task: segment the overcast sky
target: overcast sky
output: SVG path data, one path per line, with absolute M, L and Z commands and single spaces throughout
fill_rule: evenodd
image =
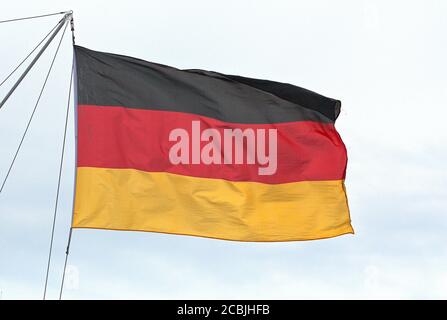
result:
M 152 233 L 90 230 L 74 230 L 64 297 L 72 299 L 215 298 L 291 299 L 310 298 L 447 298 L 447 133 L 444 119 L 447 115 L 447 3 L 443 1 L 229 1 L 62 1 L 15 1 L 2 4 L 0 20 L 74 9 L 77 44 L 93 49 L 128 55 L 181 68 L 197 68 L 291 83 L 342 100 L 342 112 L 335 125 L 347 145 L 349 159 L 346 182 L 355 235 L 316 241 L 280 243 L 245 243 Z M 72 56 L 71 39 L 67 33 L 40 105 L 6 187 L 0 195 L 0 293 L 2 299 L 42 298 Z M 55 41 L 0 113 L 0 179 L 4 177 L 33 107 L 55 48 Z M 48 296 L 57 299 L 71 214 L 74 165 L 73 115 L 71 113 Z M 0 24 L 0 81 L 56 23 L 60 17 Z M 0 88 L 1 98 L 12 82 Z

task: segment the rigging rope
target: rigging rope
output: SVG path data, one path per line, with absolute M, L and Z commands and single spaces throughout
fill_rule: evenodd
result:
M 55 206 L 53 218 L 52 230 L 50 247 L 49 251 L 49 255 L 46 280 L 45 286 L 44 297 L 45 300 L 46 287 L 47 283 L 50 264 L 52 248 L 53 240 L 54 236 L 55 224 L 57 215 L 58 203 L 60 187 L 63 164 L 66 139 L 67 128 L 69 115 L 70 106 L 71 92 L 73 76 L 74 68 L 74 63 L 73 61 L 71 70 L 69 87 L 67 107 L 66 110 L 65 122 L 63 140 L 61 155 L 60 161 L 58 181 L 56 197 L 55 202 Z M 64 273 L 65 275 L 65 270 L 67 261 L 67 257 L 65 260 Z M 71 228 L 70 231 L 71 234 Z M 68 252 L 68 247 L 67 250 Z
M 0 188 L 0 194 L 2 192 L 10 173 L 12 169 L 18 154 L 20 150 L 33 118 L 38 106 L 44 90 L 46 86 L 47 82 L 53 66 L 57 55 L 64 35 L 68 24 L 65 21 L 65 27 L 63 33 L 56 50 L 51 63 L 44 82 L 41 89 L 37 100 L 31 115 L 29 119 L 25 130 L 22 136 L 21 140 L 10 165 L 6 175 Z
M 68 116 L 68 111 L 69 103 L 67 107 L 67 112 L 65 126 L 64 131 L 63 146 L 61 154 L 61 158 L 59 172 L 57 189 L 55 201 L 55 207 L 54 211 L 52 229 L 50 243 L 48 258 L 45 281 L 43 298 L 45 301 L 47 288 L 49 272 L 50 267 L 52 250 L 54 237 L 55 225 L 57 213 L 59 195 L 62 169 L 64 152 L 65 148 L 66 133 Z M 65 22 L 65 26 L 54 57 L 52 63 L 53 64 L 60 47 L 66 30 L 69 22 Z M 70 81 L 70 89 L 71 87 L 71 79 Z M 73 72 L 73 66 L 72 69 Z
M 47 14 L 34 16 L 18 18 L 13 19 L 5 20 L 0 21 L 0 25 L 2 23 L 4 23 L 19 21 L 26 20 L 40 18 L 64 14 L 72 12 L 70 11 L 66 11 L 64 12 L 59 12 Z
M 20 63 L 20 64 L 16 66 L 10 74 L 0 83 L 0 87 L 13 75 L 28 58 L 34 53 L 37 49 L 48 37 L 56 28 L 59 24 L 59 23 L 55 25 L 47 34 L 34 48 Z
M 20 67 L 39 47 L 51 34 L 51 38 L 47 42 L 18 81 L 10 91 L 7 96 L 2 102 L 0 108 L 9 96 L 15 89 L 26 74 L 31 68 L 55 36 L 60 30 L 63 25 L 65 25 L 61 36 L 40 92 L 17 149 L 0 188 L 0 194 L 1 194 L 13 167 L 27 133 L 37 109 L 50 75 L 65 34 L 69 22 L 70 22 L 72 34 L 72 41 L 74 46 L 74 33 L 73 12 L 71 11 L 15 19 L 0 21 L 0 23 L 10 22 L 38 18 L 62 14 L 65 14 L 64 18 L 60 20 L 56 26 L 52 28 L 49 32 L 4 80 L 0 84 L 0 88 Z M 43 295 L 45 301 L 47 289 L 54 237 L 58 206 L 65 148 L 70 105 L 71 92 L 72 88 L 75 64 L 73 59 L 71 71 L 67 107 L 65 118 L 64 134 L 60 160 L 57 189 L 54 205 L 54 210 L 50 242 Z M 59 299 L 61 299 L 70 244 L 71 240 L 72 228 L 70 228 L 69 238 L 66 252 L 66 256 L 64 266 L 64 272 L 61 286 Z

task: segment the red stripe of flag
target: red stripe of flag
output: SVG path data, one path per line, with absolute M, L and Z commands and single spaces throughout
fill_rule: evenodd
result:
M 347 158 L 345 147 L 334 127 L 333 124 L 307 121 L 269 124 L 247 124 L 229 123 L 206 117 L 188 113 L 165 111 L 134 109 L 119 107 L 91 106 L 81 105 L 78 109 L 78 167 L 123 168 L 129 168 L 151 172 L 166 172 L 190 176 L 221 179 L 233 181 L 252 181 L 273 184 L 301 181 L 336 180 L 344 179 Z M 224 129 L 246 128 L 259 129 L 277 129 L 278 160 L 276 173 L 272 175 L 258 175 L 259 164 L 186 164 L 172 165 L 169 160 L 169 150 L 175 142 L 169 141 L 169 135 L 172 129 L 183 128 L 192 136 L 191 129 L 192 121 L 200 120 L 201 129 L 213 128 L 222 133 Z M 207 142 L 201 142 L 202 147 Z

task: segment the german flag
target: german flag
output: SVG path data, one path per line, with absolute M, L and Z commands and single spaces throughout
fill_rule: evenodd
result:
M 94 51 L 75 45 L 77 97 L 77 166 L 75 204 L 72 227 L 157 232 L 244 241 L 283 241 L 321 239 L 354 232 L 351 225 L 344 183 L 347 160 L 346 149 L 333 124 L 340 113 L 340 101 L 289 84 L 230 75 L 201 70 L 183 70 L 130 57 Z

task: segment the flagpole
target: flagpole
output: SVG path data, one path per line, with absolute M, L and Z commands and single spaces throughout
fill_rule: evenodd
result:
M 61 300 L 63 292 L 67 265 L 71 242 L 73 229 L 72 227 L 73 221 L 74 209 L 76 185 L 76 178 L 77 174 L 76 170 L 77 166 L 77 107 L 77 80 L 76 63 L 74 47 L 75 43 L 74 26 L 74 22 L 73 15 L 71 15 L 70 25 L 72 34 L 73 54 L 72 70 L 73 76 L 73 87 L 74 121 L 75 153 L 74 170 L 74 178 L 73 193 L 72 202 L 70 227 L 68 237 L 67 245 L 65 254 L 65 258 L 61 283 L 59 295 L 59 300 Z
M 46 300 L 46 295 L 48 283 L 50 267 L 51 263 L 52 252 L 56 222 L 57 215 L 58 209 L 59 196 L 60 192 L 61 180 L 63 166 L 66 140 L 67 129 L 69 116 L 70 106 L 71 92 L 73 76 L 73 63 L 70 74 L 70 80 L 67 105 L 65 118 L 65 122 L 62 147 L 59 167 L 59 171 L 57 187 L 55 201 L 54 206 L 54 210 L 51 235 L 50 242 L 46 272 L 43 296 L 43 300 Z M 60 40 L 58 47 L 59 48 L 62 42 L 66 29 L 68 25 L 68 19 L 71 17 L 72 13 L 65 16 L 65 26 L 64 31 Z

